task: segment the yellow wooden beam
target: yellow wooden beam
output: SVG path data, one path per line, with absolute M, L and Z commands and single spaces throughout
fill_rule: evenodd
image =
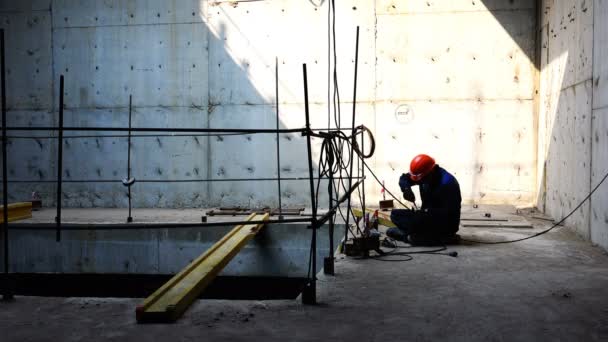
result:
M 32 202 L 19 202 L 17 203 L 13 203 L 8 205 L 8 222 L 11 222 L 24 219 L 31 218 L 32 216 Z M 0 206 L 0 223 L 4 223 L 4 206 Z
M 388 227 L 396 227 L 396 225 L 391 221 L 390 216 L 390 211 L 379 211 L 378 214 L 378 223 L 381 225 Z M 363 210 L 353 208 L 353 213 L 356 217 L 360 218 L 363 216 L 362 211 Z M 366 208 L 366 212 L 370 213 L 370 217 L 374 212 L 375 210 L 373 209 Z
M 200 256 L 192 262 L 146 299 L 136 310 L 136 318 L 138 322 L 173 322 L 177 320 L 220 272 L 246 244 L 250 240 L 260 231 L 264 224 L 248 224 L 237 226 Z M 245 220 L 250 221 L 267 221 L 270 214 L 252 214 Z

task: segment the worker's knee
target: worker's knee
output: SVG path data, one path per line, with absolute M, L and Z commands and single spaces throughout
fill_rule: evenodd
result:
M 391 213 L 391 221 L 396 225 L 401 228 L 408 227 L 412 226 L 414 223 L 414 217 L 411 210 L 401 209 L 394 209 Z
M 393 222 L 402 220 L 405 218 L 409 217 L 409 210 L 401 209 L 393 209 L 391 212 L 391 213 L 390 217 Z

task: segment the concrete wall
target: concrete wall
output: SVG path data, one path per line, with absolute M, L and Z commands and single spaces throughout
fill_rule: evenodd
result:
M 591 174 L 591 183 L 593 187 L 600 182 L 608 171 L 608 53 L 608 1 L 594 1 L 594 33 L 593 58 L 594 62 L 593 73 L 593 96 L 592 129 L 590 139 L 592 145 L 591 152 L 592 163 Z M 608 250 L 608 186 L 605 181 L 601 188 L 597 191 L 591 201 L 591 210 L 590 221 L 591 239 Z
M 539 126 L 539 207 L 556 219 L 560 219 L 573 210 L 602 178 L 608 170 L 608 157 L 606 150 L 608 143 L 608 130 L 606 124 L 606 86 L 608 47 L 607 34 L 608 4 L 604 1 L 542 1 L 542 37 Z M 608 249 L 608 199 L 604 184 L 592 198 L 567 220 L 566 224 L 575 227 L 580 234 Z
M 459 180 L 465 200 L 486 203 L 528 203 L 532 200 L 535 180 L 535 116 L 534 105 L 535 65 L 535 6 L 533 1 L 493 1 L 409 2 L 405 5 L 389 1 L 380 1 L 377 7 L 377 109 L 377 133 L 381 148 L 376 159 L 376 167 L 387 181 L 394 181 L 415 154 L 425 152 L 435 156 L 438 163 L 454 173 Z M 407 115 L 397 116 L 397 106 L 404 106 L 410 110 Z
M 21 230 L 12 232 L 10 239 L 10 271 L 20 273 L 111 273 L 142 274 L 175 274 L 228 233 L 233 227 L 213 227 L 204 229 L 177 229 L 122 231 L 78 231 L 64 232 L 61 243 L 56 242 L 54 232 Z M 223 275 L 242 276 L 306 277 L 308 270 L 308 264 L 310 253 L 310 231 L 305 224 L 271 224 L 266 227 L 249 243 L 240 251 L 221 273 Z M 317 273 L 323 266 L 323 258 L 328 256 L 329 250 L 328 229 L 327 224 L 318 231 L 319 237 L 317 247 Z M 345 225 L 337 224 L 334 233 L 336 238 L 331 250 L 335 250 L 340 241 L 339 237 L 344 234 Z
M 127 126 L 129 94 L 134 98 L 133 126 L 275 128 L 275 57 L 279 60 L 280 126 L 291 128 L 304 126 L 302 63 L 308 64 L 312 120 L 315 127 L 327 127 L 327 19 L 328 2 L 274 0 L 249 2 L 185 0 L 143 0 L 88 2 L 74 0 L 4 1 L 0 1 L 3 26 L 7 29 L 10 113 L 12 124 L 45 125 L 56 123 L 58 75 L 66 75 L 66 125 Z M 535 201 L 536 167 L 535 45 L 536 3 L 528 0 L 442 1 L 411 2 L 350 0 L 337 2 L 338 67 L 342 105 L 342 126 L 350 125 L 355 27 L 361 26 L 357 104 L 358 122 L 370 126 L 377 138 L 377 152 L 370 164 L 393 191 L 400 174 L 407 171 L 410 157 L 426 151 L 459 177 L 465 202 L 529 204 Z M 136 179 L 161 180 L 225 179 L 276 176 L 273 135 L 232 136 L 183 138 L 138 138 L 132 142 L 133 170 Z M 126 206 L 126 191 L 118 181 L 126 175 L 126 138 L 90 138 L 66 141 L 64 171 L 65 186 L 64 206 Z M 135 206 L 276 205 L 276 186 L 274 182 L 169 183 L 139 182 L 132 188 Z M 21 156 L 10 164 L 11 180 L 54 180 L 56 143 L 47 139 L 31 140 L 11 139 L 11 156 Z M 305 140 L 294 134 L 281 135 L 282 177 L 307 177 Z M 283 182 L 282 194 L 285 205 L 307 205 L 309 201 L 308 183 L 296 180 Z M 46 204 L 53 205 L 54 184 L 13 183 L 10 190 L 11 200 L 24 199 L 33 189 L 42 193 Z M 380 194 L 378 184 L 367 182 L 368 201 L 375 202 Z M 76 183 L 86 178 L 107 181 L 94 184 Z M 317 159 L 320 142 L 315 140 L 313 156 Z

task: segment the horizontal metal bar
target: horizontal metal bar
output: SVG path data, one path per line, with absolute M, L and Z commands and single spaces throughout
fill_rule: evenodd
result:
M 322 128 L 312 128 L 309 130 L 316 131 L 349 131 L 353 130 L 352 128 L 348 127 L 344 127 L 342 128 Z
M 250 133 L 208 133 L 206 134 L 147 134 L 131 135 L 131 137 L 140 138 L 146 138 L 169 137 L 199 137 L 220 136 L 224 137 L 233 136 L 242 136 Z M 69 135 L 62 137 L 65 139 L 72 139 L 95 138 L 127 138 L 130 136 L 128 134 L 124 134 L 116 135 L 106 134 L 108 135 Z M 13 136 L 15 135 L 6 137 L 9 139 L 57 139 L 57 136 Z
M 87 131 L 110 132 L 126 132 L 130 131 L 135 132 L 181 132 L 186 133 L 190 132 L 207 133 L 247 133 L 251 134 L 264 133 L 298 133 L 305 132 L 306 128 L 282 129 L 256 129 L 222 128 L 153 128 L 145 127 L 147 128 L 102 127 L 75 127 L 71 126 L 62 128 L 65 131 Z M 18 126 L 14 127 L 7 127 L 7 131 L 58 131 L 59 127 L 35 127 Z
M 145 138 L 168 137 L 197 137 L 220 136 L 240 136 L 250 134 L 250 133 L 240 132 L 242 133 L 218 133 L 196 134 L 149 134 L 131 135 L 132 138 Z M 127 138 L 130 136 L 126 134 L 117 135 L 114 134 L 110 135 L 70 135 L 62 137 L 65 139 L 72 139 L 95 138 Z M 58 136 L 19 136 L 14 135 L 6 137 L 9 139 L 58 139 Z M 310 129 L 313 131 L 329 131 L 326 129 Z M 340 130 L 352 130 L 349 128 L 344 128 Z M 331 129 L 330 131 L 335 131 L 335 129 Z M 9 130 L 11 128 L 6 128 Z
M 298 218 L 296 219 L 270 220 L 266 221 L 230 221 L 218 222 L 196 223 L 130 223 L 104 224 L 86 223 L 82 224 L 78 223 L 61 223 L 60 228 L 67 231 L 71 230 L 75 231 L 86 230 L 131 230 L 154 229 L 173 229 L 196 228 L 242 225 L 245 224 L 268 224 L 291 223 L 310 223 L 313 218 Z M 57 223 L 14 223 L 9 225 L 9 229 L 16 230 L 57 230 Z
M 183 183 L 206 182 L 230 182 L 253 181 L 275 181 L 279 178 L 237 178 L 235 179 L 199 179 L 163 180 L 136 180 L 136 183 Z M 122 183 L 122 180 L 113 180 L 109 179 L 105 180 L 63 180 L 62 183 Z M 54 183 L 57 181 L 47 180 L 9 180 L 8 183 Z M 288 181 L 308 181 L 309 177 L 297 177 L 285 178 L 281 177 L 281 181 L 287 180 Z M 314 177 L 315 180 L 328 180 L 328 177 L 321 177 L 323 178 Z M 349 178 L 333 178 L 336 180 L 341 180 Z M 361 179 L 361 177 L 353 177 L 353 179 Z
M 319 227 L 329 220 L 330 217 L 335 214 L 335 213 L 338 208 L 343 202 L 347 200 L 354 191 L 362 183 L 364 179 L 360 179 L 359 181 L 354 184 L 353 185 L 349 191 L 344 194 L 338 201 L 335 206 L 331 208 L 328 212 L 319 218 L 316 223 Z

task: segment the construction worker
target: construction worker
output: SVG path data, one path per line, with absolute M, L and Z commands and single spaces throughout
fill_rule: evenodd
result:
M 411 187 L 415 185 L 419 186 L 422 203 L 421 210 L 399 209 L 394 209 L 391 214 L 391 220 L 398 227 L 387 229 L 387 236 L 416 245 L 434 245 L 451 243 L 459 238 L 456 234 L 459 228 L 461 204 L 461 194 L 459 185 L 455 177 L 447 171 L 435 163 L 434 159 L 427 155 L 421 154 L 413 158 L 410 164 L 410 172 L 401 176 L 399 182 L 404 199 L 414 203 L 416 199 Z

